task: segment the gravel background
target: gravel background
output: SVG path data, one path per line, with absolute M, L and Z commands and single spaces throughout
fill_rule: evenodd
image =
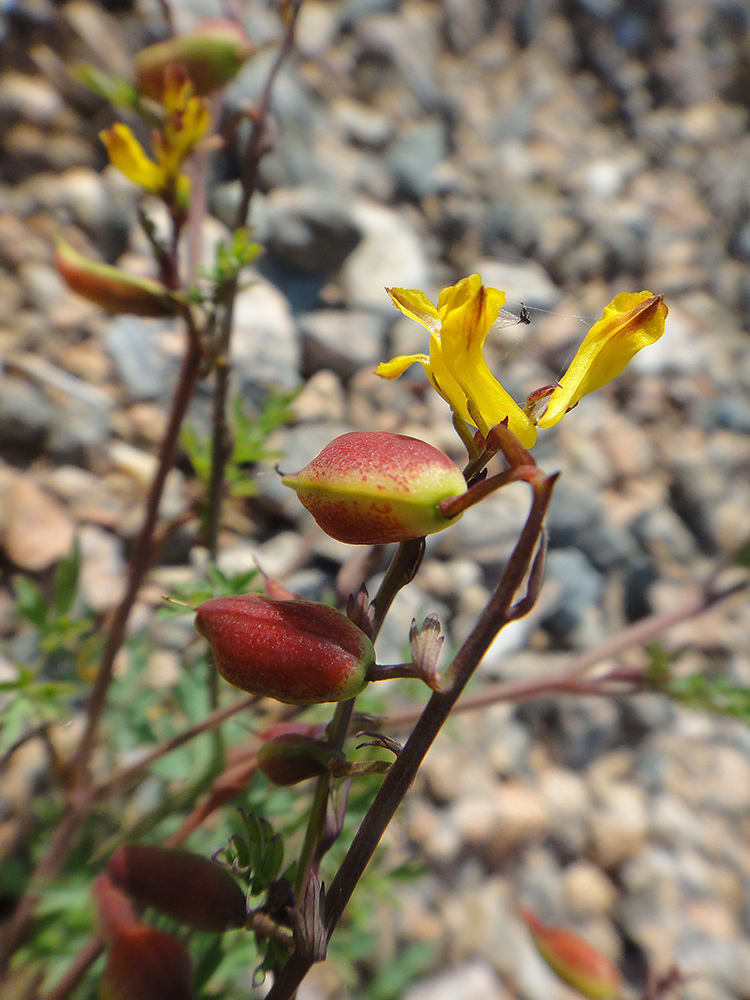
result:
M 534 614 L 503 635 L 480 668 L 484 677 L 528 677 L 593 646 L 649 613 L 677 608 L 750 536 L 750 11 L 743 1 L 516 0 L 304 0 L 297 57 L 281 74 L 274 101 L 277 146 L 262 164 L 262 191 L 252 205 L 257 237 L 267 248 L 255 283 L 239 297 L 234 355 L 235 389 L 257 402 L 272 384 L 303 388 L 295 404 L 297 424 L 275 436 L 286 470 L 300 467 L 343 430 L 373 428 L 411 432 L 460 457 L 445 404 L 424 388 L 420 371 L 388 384 L 371 374 L 380 359 L 425 348 L 425 331 L 396 314 L 383 290 L 387 284 L 436 290 L 474 271 L 508 293 L 509 307 L 531 306 L 532 324 L 493 331 L 488 359 L 516 399 L 559 376 L 591 321 L 617 291 L 646 288 L 665 294 L 670 312 L 664 339 L 641 354 L 622 377 L 541 438 L 534 455 L 543 468 L 563 470 L 551 510 L 549 571 L 542 599 Z M 382 960 L 397 962 L 410 942 L 437 941 L 434 975 L 408 989 L 404 1000 L 564 1000 L 571 997 L 535 955 L 516 911 L 519 896 L 550 920 L 577 928 L 623 964 L 633 996 L 642 995 L 646 960 L 663 973 L 675 962 L 692 978 L 675 993 L 685 1000 L 750 999 L 750 731 L 731 720 L 691 713 L 656 697 L 551 699 L 458 716 L 433 749 L 391 839 L 396 848 L 424 860 L 427 871 L 382 933 Z M 146 269 L 148 248 L 133 227 L 135 192 L 106 163 L 95 133 L 112 121 L 110 111 L 64 75 L 64 64 L 81 55 L 126 73 L 128 53 L 161 36 L 158 6 L 21 0 L 3 5 L 0 52 L 0 512 L 3 570 L 44 574 L 80 537 L 85 599 L 98 612 L 116 603 L 179 358 L 181 338 L 170 322 L 108 317 L 67 291 L 51 267 L 53 233 L 74 226 L 102 258 Z M 399 659 L 411 616 L 437 610 L 452 642 L 465 636 L 507 557 L 526 509 L 526 494 L 512 487 L 466 515 L 456 527 L 430 539 L 425 567 L 398 604 L 378 649 L 381 661 Z M 322 536 L 269 467 L 259 473 L 260 498 L 233 513 L 222 540 L 221 565 L 229 571 L 260 565 L 309 596 L 328 588 L 351 550 Z M 750 609 L 741 596 L 664 637 L 680 672 L 725 672 L 734 683 L 750 685 Z M 222 239 L 238 197 L 237 150 L 229 147 L 217 160 L 206 241 Z M 185 579 L 199 559 L 189 523 L 176 537 L 154 579 L 160 588 Z M 229 110 L 258 96 L 271 52 L 249 64 L 227 92 Z M 278 37 L 272 10 L 250 2 L 240 15 L 256 43 Z M 300 991 L 301 1000 L 344 995 L 329 962 Z M 191 502 L 191 481 L 179 470 L 173 473 L 163 513 L 175 517 Z M 8 589 L 0 591 L 0 625 L 10 644 L 0 669 L 12 677 L 14 626 Z M 217 0 L 177 0 L 177 23 L 222 11 Z M 3 845 L 12 845 L 15 801 L 3 795 Z M 208 393 L 201 389 L 191 420 L 206 422 Z M 176 659 L 180 644 L 170 632 L 166 649 Z M 641 665 L 638 650 L 622 662 Z

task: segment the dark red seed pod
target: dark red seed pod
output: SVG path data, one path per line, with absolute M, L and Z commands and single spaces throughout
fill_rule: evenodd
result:
M 344 701 L 358 694 L 365 685 L 367 672 L 375 661 L 374 649 L 368 637 L 341 612 L 323 604 L 298 600 L 276 600 L 256 594 L 211 599 L 198 606 L 195 627 L 210 643 L 218 671 L 229 683 L 245 691 L 291 704 L 305 704 Z
M 189 954 L 183 945 L 171 935 L 143 924 L 132 924 L 121 929 L 113 940 L 108 952 L 106 964 L 99 985 L 99 1000 L 193 1000 L 191 963 Z
M 299 734 L 290 733 L 277 736 L 266 741 L 260 748 L 257 755 L 259 769 L 273 783 L 280 786 L 289 786 L 320 775 L 329 770 L 331 762 L 335 760 L 344 761 L 344 755 L 325 741 Z
M 112 881 L 141 904 L 153 906 L 178 921 L 198 930 L 220 932 L 243 925 L 246 917 L 246 905 L 245 894 L 229 871 L 210 859 L 184 850 L 132 844 L 125 845 L 117 850 L 108 863 L 107 872 Z

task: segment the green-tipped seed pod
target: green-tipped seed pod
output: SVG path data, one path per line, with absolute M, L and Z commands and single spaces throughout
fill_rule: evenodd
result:
M 622 991 L 622 980 L 619 970 L 609 958 L 582 938 L 562 928 L 544 924 L 529 907 L 521 906 L 521 914 L 539 952 L 553 971 L 565 982 L 589 1000 L 618 1000 Z
M 365 685 L 367 672 L 375 662 L 374 648 L 368 637 L 342 613 L 323 604 L 298 600 L 276 600 L 255 594 L 209 599 L 198 606 L 195 627 L 210 643 L 218 671 L 229 683 L 247 692 L 272 698 L 292 705 L 344 701 L 358 694 Z
M 333 538 L 351 544 L 376 544 L 405 541 L 443 530 L 459 518 L 448 519 L 439 509 L 440 501 L 466 493 L 466 483 L 460 470 L 446 455 L 427 443 L 407 436 L 386 432 L 354 432 L 338 437 L 323 449 L 321 453 L 298 473 L 284 477 L 283 482 L 295 490 L 302 504 L 308 509 L 322 529 Z
M 54 262 L 56 269 L 71 290 L 113 314 L 129 314 L 147 317 L 166 317 L 176 313 L 176 304 L 165 286 L 156 281 L 131 275 L 117 268 L 90 260 L 76 251 L 63 240 L 58 240 Z
M 229 83 L 253 52 L 252 44 L 243 30 L 236 22 L 226 19 L 210 18 L 197 22 L 190 32 L 153 45 L 137 53 L 133 60 L 136 74 L 136 83 L 143 93 L 158 101 L 162 100 L 167 72 L 171 68 L 178 67 L 185 71 L 193 86 L 194 92 L 201 97 Z
M 139 903 L 156 907 L 160 911 L 197 930 L 220 932 L 243 925 L 246 915 L 245 895 L 236 880 L 225 868 L 205 857 L 183 850 L 131 844 L 118 849 L 108 862 L 107 873 L 111 880 Z

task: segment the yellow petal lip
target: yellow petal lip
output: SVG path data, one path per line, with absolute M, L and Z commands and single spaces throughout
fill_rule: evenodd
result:
M 106 147 L 111 163 L 121 171 L 125 176 L 151 193 L 158 193 L 168 182 L 164 168 L 149 158 L 129 127 L 122 123 L 115 123 L 112 127 L 99 133 L 100 138 Z
M 389 380 L 393 380 L 397 378 L 402 374 L 413 364 L 418 362 L 423 364 L 427 370 L 430 360 L 427 354 L 416 354 L 408 356 L 399 356 L 387 362 L 383 362 L 378 365 L 375 373 L 381 377 Z
M 429 357 L 422 355 L 402 356 L 380 365 L 376 373 L 386 378 L 396 378 L 416 361 L 422 363 L 433 386 L 460 419 L 477 426 L 485 435 L 493 425 L 507 419 L 510 428 L 526 449 L 534 445 L 537 434 L 536 427 L 490 372 L 483 355 L 484 341 L 506 299 L 502 291 L 484 286 L 480 275 L 474 274 L 440 291 L 437 308 L 421 290 L 398 288 L 386 289 L 394 304 L 403 314 L 424 326 L 430 333 Z
M 602 387 L 621 373 L 639 350 L 654 343 L 663 335 L 668 309 L 663 300 L 663 295 L 655 295 L 647 290 L 636 293 L 621 293 L 605 308 L 602 318 L 591 328 L 558 386 L 550 397 L 546 411 L 538 421 L 538 427 L 545 428 L 553 426 L 585 395 Z

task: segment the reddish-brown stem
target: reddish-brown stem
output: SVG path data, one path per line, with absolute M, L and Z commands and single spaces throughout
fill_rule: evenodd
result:
M 540 473 L 533 483 L 533 502 L 526 523 L 512 555 L 490 600 L 451 665 L 452 682 L 449 689 L 432 695 L 407 743 L 387 774 L 350 847 L 327 893 L 325 912 L 326 929 L 329 938 L 395 812 L 413 781 L 426 753 L 487 649 L 499 631 L 514 615 L 513 601 L 532 562 L 543 528 L 544 519 L 556 477 L 545 478 Z M 278 977 L 265 1000 L 290 1000 L 312 964 L 308 957 L 294 953 Z
M 234 318 L 234 307 L 240 281 L 236 277 L 228 285 L 223 294 L 224 308 L 214 349 L 214 387 L 212 403 L 212 447 L 205 520 L 206 546 L 212 559 L 217 556 L 221 506 L 223 497 L 225 469 L 232 452 L 232 443 L 227 425 L 226 414 L 229 392 L 230 370 L 229 356 Z M 257 109 L 251 135 L 244 155 L 241 181 L 242 193 L 235 220 L 235 229 L 240 229 L 247 224 L 251 198 L 256 189 L 259 164 L 266 151 L 264 143 L 273 85 L 284 62 L 293 48 L 296 20 L 302 0 L 297 1 L 286 29 L 283 42 L 269 72 Z
M 166 432 L 159 449 L 157 470 L 147 496 L 144 518 L 131 553 L 126 590 L 110 624 L 102 658 L 87 709 L 84 731 L 71 764 L 73 778 L 67 811 L 60 822 L 48 847 L 31 878 L 30 889 L 20 901 L 13 917 L 6 928 L 0 951 L 0 976 L 6 972 L 8 961 L 22 940 L 34 912 L 38 898 L 35 886 L 56 874 L 91 803 L 89 784 L 88 765 L 112 678 L 115 659 L 125 639 L 127 623 L 141 585 L 151 565 L 154 533 L 158 519 L 159 507 L 167 476 L 172 467 L 180 430 L 200 373 L 201 351 L 197 333 L 188 320 L 190 335 L 173 399 Z

